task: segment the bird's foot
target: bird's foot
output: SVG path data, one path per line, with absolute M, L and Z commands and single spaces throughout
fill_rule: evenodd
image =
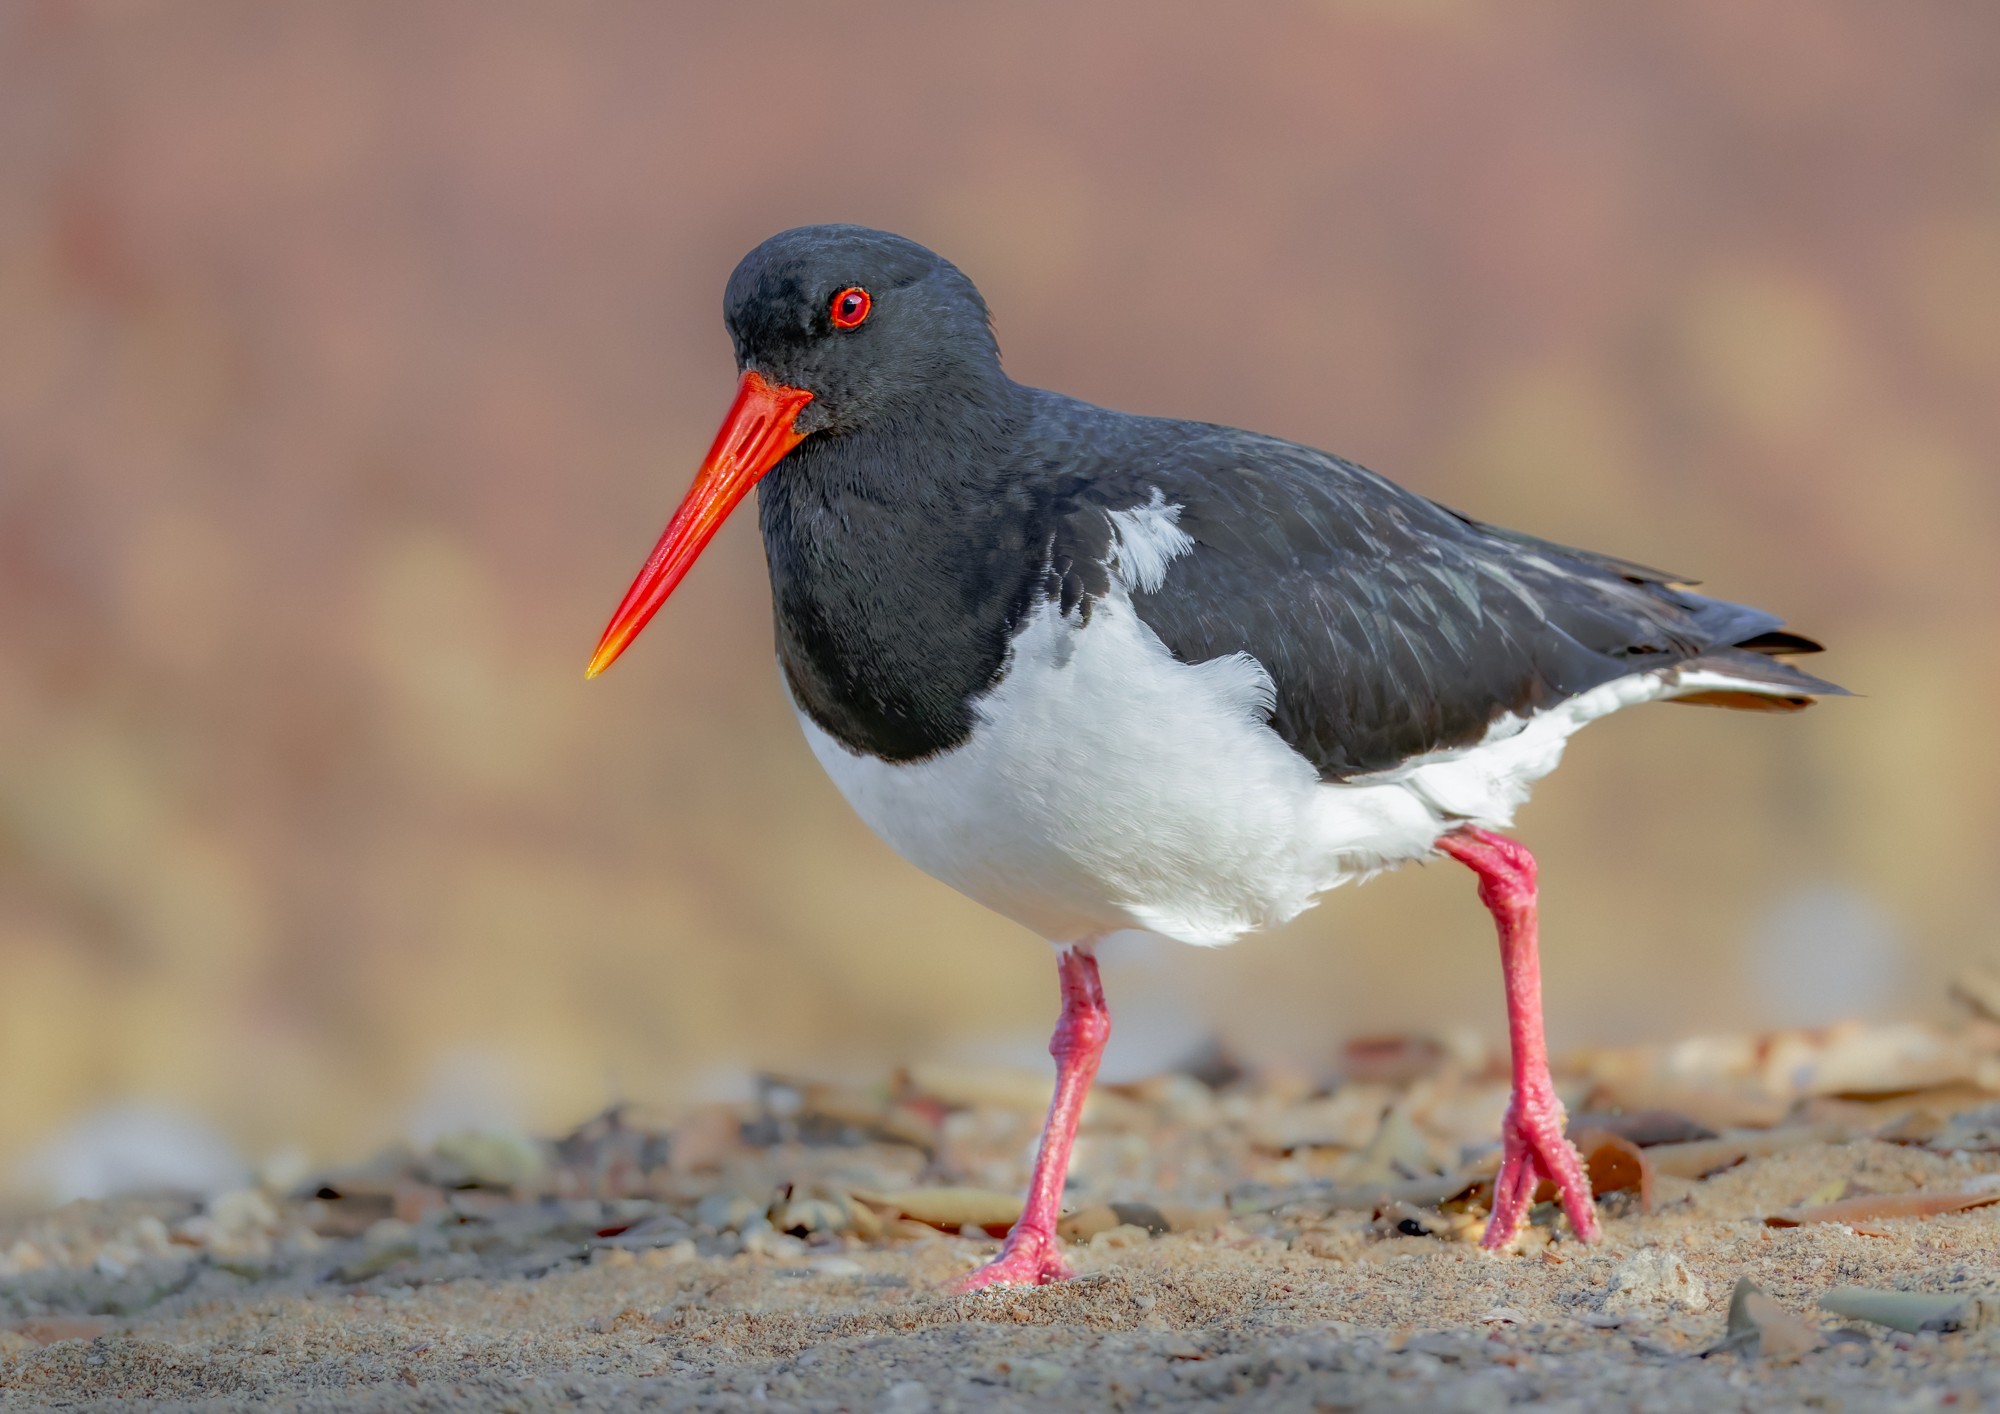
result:
M 959 1294 L 966 1294 L 997 1285 L 1038 1285 L 1071 1279 L 1075 1273 L 1061 1254 L 1059 1240 L 1053 1234 L 1017 1229 L 1009 1235 L 997 1257 L 966 1276 L 954 1288 Z
M 1544 1181 L 1553 1186 L 1578 1240 L 1590 1243 L 1600 1235 L 1591 1187 L 1579 1153 L 1564 1137 L 1565 1110 L 1551 1088 L 1544 1083 L 1515 1093 L 1503 1122 L 1503 1161 L 1495 1183 L 1493 1205 L 1482 1244 L 1487 1250 L 1502 1250 L 1512 1243 L 1528 1216 L 1528 1210 Z

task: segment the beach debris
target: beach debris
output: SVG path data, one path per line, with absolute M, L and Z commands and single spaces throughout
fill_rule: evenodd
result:
M 1766 1157 L 1811 1144 L 1836 1144 L 1855 1138 L 1855 1126 L 1837 1121 L 1755 1131 L 1736 1131 L 1713 1139 L 1657 1145 L 1648 1150 L 1648 1157 L 1656 1173 L 1698 1180 L 1752 1158 Z
M 549 1186 L 565 1197 L 591 1197 L 606 1201 L 648 1193 L 652 1175 L 669 1163 L 673 1141 L 664 1122 L 645 1123 L 630 1105 L 611 1105 L 544 1150 L 534 1149 L 532 1165 L 525 1150 L 512 1156 L 520 1175 L 505 1185 L 519 1190 L 534 1186 L 543 1175 L 542 1160 L 548 1160 Z M 483 1160 L 488 1166 L 508 1161 L 498 1152 Z
M 890 1193 L 856 1191 L 852 1197 L 875 1208 L 882 1215 L 907 1219 L 930 1226 L 961 1231 L 975 1229 L 996 1234 L 1010 1228 L 1023 1211 L 1021 1195 L 971 1187 L 935 1186 Z
M 1702 1353 L 1703 1358 L 1728 1352 L 1761 1357 L 1776 1363 L 1792 1363 L 1826 1343 L 1820 1330 L 1782 1306 L 1746 1277 L 1739 1279 L 1731 1295 L 1724 1340 Z
M 1451 1055 L 1443 1043 L 1431 1037 L 1402 1034 L 1358 1037 L 1347 1041 L 1341 1049 L 1339 1071 L 1350 1082 L 1370 1082 L 1389 1085 L 1400 1085 L 1429 1077 L 1442 1069 Z
M 1763 1220 L 1768 1227 L 1793 1227 L 1813 1223 L 1864 1224 L 1879 1220 L 1905 1218 L 1928 1218 L 2000 1203 L 2000 1188 L 1985 1187 L 1950 1191 L 1922 1191 L 1893 1194 L 1859 1194 L 1770 1214 Z
M 551 1141 L 491 1128 L 445 1132 L 427 1148 L 391 1147 L 361 1165 L 317 1173 L 282 1189 L 246 1182 L 213 1198 L 121 1199 L 79 1239 L 24 1225 L 0 1242 L 0 1281 L 46 1281 L 68 1271 L 136 1281 L 172 1280 L 195 1260 L 271 1269 L 323 1247 L 322 1265 L 360 1280 L 450 1273 L 518 1261 L 539 1270 L 617 1249 L 645 1257 L 683 1248 L 707 1260 L 749 1250 L 776 1257 L 886 1242 L 999 1237 L 1015 1222 L 1049 1079 L 1039 1072 L 964 1065 L 913 1068 L 865 1085 L 766 1075 L 740 1100 L 667 1113 L 616 1105 Z M 1229 1241 L 1278 1241 L 1307 1256 L 1346 1261 L 1398 1239 L 1477 1240 L 1500 1155 L 1492 1136 L 1509 1097 L 1506 1078 L 1465 1044 L 1404 1037 L 1367 1041 L 1334 1059 L 1341 1079 L 1307 1069 L 1254 1072 L 1235 1066 L 1219 1089 L 1181 1070 L 1105 1088 L 1060 1234 L 1068 1242 L 1113 1248 L 1167 1235 L 1230 1229 Z M 1964 1080 L 1894 1092 L 1900 1061 L 1923 1048 L 1859 1027 L 1785 1040 L 1800 1047 L 1836 1039 L 1894 1062 L 1852 1095 L 1795 1096 L 1774 1128 L 1714 1130 L 1700 1106 L 1632 1106 L 1584 1069 L 1563 1071 L 1565 1091 L 1578 1097 L 1570 1130 L 1598 1195 L 1627 1194 L 1605 1212 L 1614 1224 L 1739 1163 L 1795 1156 L 1741 1180 L 1773 1227 L 1840 1222 L 1863 1234 L 1886 1234 L 1879 1224 L 2000 1205 L 1993 1153 L 2000 1150 L 2000 1097 Z M 1622 1319 L 1626 1310 L 1699 1310 L 1722 1300 L 1712 1272 L 1703 1283 L 1692 1253 L 1624 1251 L 1590 1319 Z M 1691 1060 L 1672 1046 L 1618 1052 L 1621 1083 L 1722 1072 L 1720 1043 Z M 1977 1021 L 1934 1029 L 1936 1054 L 1967 1048 L 2000 1059 L 2000 1023 Z M 1750 1038 L 1728 1053 L 1753 1081 L 1773 1038 Z M 1524 1236 L 1547 1263 L 1576 1255 L 1543 1224 Z M 1903 1144 L 1864 1159 L 1870 1140 Z
M 2000 1297 L 1992 1293 L 1932 1293 L 1850 1286 L 1831 1289 L 1819 1300 L 1820 1309 L 1840 1317 L 1872 1323 L 1907 1333 L 1948 1332 L 1974 1329 L 2000 1320 Z
M 1014 1390 L 1031 1396 L 1047 1393 L 1063 1383 L 1069 1376 L 1065 1367 L 1053 1361 L 1031 1358 L 1012 1361 L 1006 1375 L 1007 1384 Z
M 694 1207 L 693 1218 L 698 1226 L 714 1232 L 741 1231 L 753 1221 L 767 1220 L 770 1204 L 768 1199 L 755 1197 L 745 1193 L 723 1189 L 704 1195 Z
M 1850 1021 L 1829 1026 L 1740 1035 L 1695 1037 L 1667 1045 L 1598 1048 L 1569 1055 L 1565 1071 L 1589 1084 L 1594 1105 L 1614 1101 L 1625 1109 L 1659 1106 L 1677 1109 L 1713 1127 L 1778 1125 L 1795 1103 L 1815 1097 L 1898 1097 L 1931 1088 L 1959 1085 L 2000 1088 L 2000 1031 L 1988 1019 L 1951 1027 L 1915 1022 L 1881 1023 Z
M 1389 1180 L 1416 1175 L 1435 1174 L 1448 1168 L 1458 1146 L 1442 1142 L 1442 1136 L 1426 1132 L 1414 1113 L 1419 1094 L 1414 1090 L 1383 1111 L 1373 1134 L 1344 1167 L 1345 1174 L 1356 1181 Z
M 1094 1250 L 1119 1250 L 1144 1245 L 1157 1235 L 1136 1224 L 1121 1224 L 1092 1234 L 1087 1245 Z
M 202 1212 L 178 1225 L 177 1233 L 191 1244 L 206 1248 L 212 1256 L 222 1260 L 255 1260 L 269 1257 L 285 1224 L 270 1200 L 259 1188 L 244 1188 L 221 1194 L 208 1201 Z
M 1330 1095 L 1272 1109 L 1255 1117 L 1247 1128 L 1251 1143 L 1281 1153 L 1312 1147 L 1363 1149 L 1374 1141 L 1398 1093 L 1385 1084 L 1348 1083 Z
M 1572 1130 L 1572 1141 L 1583 1155 L 1593 1194 L 1597 1196 L 1629 1190 L 1637 1193 L 1641 1212 L 1653 1211 L 1655 1188 L 1654 1166 L 1645 1149 L 1630 1139 L 1601 1129 Z M 1549 1200 L 1556 1196 L 1551 1184 Z M 1537 1200 L 1543 1201 L 1538 1189 Z
M 719 1104 L 704 1104 L 691 1109 L 674 1124 L 667 1136 L 666 1152 L 669 1169 L 679 1174 L 716 1171 L 742 1148 L 741 1121 L 734 1106 Z
M 421 1222 L 431 1214 L 451 1205 L 444 1191 L 434 1185 L 413 1179 L 406 1179 L 398 1182 L 392 1190 L 390 1216 L 407 1223 Z
M 1485 1234 L 1485 1211 L 1467 1208 L 1445 1209 L 1417 1206 L 1405 1203 L 1387 1204 L 1374 1215 L 1373 1228 L 1382 1235 L 1407 1237 L 1430 1236 L 1446 1241 L 1476 1244 Z
M 798 1237 L 807 1237 L 816 1232 L 839 1233 L 855 1229 L 857 1213 L 867 1211 L 865 1205 L 856 1202 L 844 1193 L 801 1189 L 786 1194 L 770 1209 L 770 1221 L 776 1230 Z M 879 1232 L 880 1225 L 870 1213 L 870 1220 Z
M 1572 1114 L 1568 1126 L 1572 1136 L 1587 1132 L 1597 1131 L 1619 1136 L 1642 1148 L 1714 1139 L 1718 1137 L 1715 1131 L 1678 1111 L 1659 1107 L 1633 1110 L 1603 1111 L 1593 1110 Z
M 931 1063 L 911 1066 L 905 1074 L 905 1102 L 930 1100 L 948 1109 L 997 1108 L 1037 1117 L 1049 1108 L 1053 1078 L 1045 1071 L 992 1066 Z M 1146 1108 L 1112 1086 L 1094 1087 L 1085 1102 L 1081 1121 L 1084 1128 L 1125 1129 L 1141 1127 L 1147 1119 Z
M 1925 1142 L 1927 1147 L 1940 1152 L 2000 1152 L 2000 1104 L 1988 1104 L 1980 1107 L 1954 1114 L 1932 1135 Z
M 1613 1269 L 1600 1308 L 1605 1315 L 1625 1316 L 1663 1307 L 1696 1313 L 1708 1310 L 1712 1302 L 1705 1284 L 1687 1266 L 1680 1256 L 1663 1248 L 1651 1247 L 1636 1251 Z
M 526 1135 L 511 1131 L 465 1129 L 445 1134 L 433 1141 L 426 1166 L 429 1176 L 438 1187 L 451 1188 L 471 1186 L 526 1189 L 541 1175 L 547 1162 L 542 1147 Z
M 1930 1145 L 1945 1129 L 1949 1121 L 1948 1115 L 1924 1108 L 1906 1110 L 1876 1131 L 1873 1137 L 1882 1142 L 1915 1146 Z

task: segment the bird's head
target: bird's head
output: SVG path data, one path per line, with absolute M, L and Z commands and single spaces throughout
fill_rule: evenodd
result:
M 727 283 L 724 314 L 741 373 L 737 395 L 693 483 L 606 629 L 586 674 L 592 678 L 609 666 L 664 603 L 727 516 L 761 478 L 808 438 L 836 437 L 891 420 L 936 400 L 942 387 L 998 377 L 998 354 L 983 301 L 972 283 L 949 262 L 906 238 L 859 226 L 824 225 L 798 228 L 775 235 L 744 256 Z

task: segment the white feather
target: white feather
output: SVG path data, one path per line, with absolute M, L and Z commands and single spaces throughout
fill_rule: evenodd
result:
M 1166 503 L 1162 491 L 1153 487 L 1148 505 L 1108 513 L 1114 532 L 1116 546 L 1113 574 L 1128 591 L 1150 592 L 1159 589 L 1171 560 L 1193 548 L 1193 539 L 1177 525 L 1182 507 Z

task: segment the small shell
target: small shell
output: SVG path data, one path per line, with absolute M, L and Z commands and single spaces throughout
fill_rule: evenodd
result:
M 1819 1330 L 1775 1301 L 1747 1278 L 1740 1278 L 1733 1292 L 1728 1314 L 1726 1338 L 1715 1350 L 1734 1349 L 1751 1352 L 1778 1363 L 1793 1363 L 1825 1343 Z
M 768 1204 L 746 1195 L 724 1191 L 717 1191 L 704 1196 L 695 1207 L 694 1218 L 698 1225 L 717 1232 L 742 1229 L 745 1224 L 764 1217 Z
M 772 1223 L 777 1230 L 794 1234 L 820 1232 L 845 1232 L 854 1226 L 853 1211 L 856 1206 L 843 1195 L 825 1196 L 796 1196 L 780 1205 L 772 1216 Z
M 1950 1331 L 1974 1328 L 1987 1316 L 1986 1303 L 1976 1296 L 1901 1291 L 1849 1286 L 1830 1290 L 1819 1300 L 1820 1309 L 1845 1318 L 1869 1322 L 1905 1332 Z
M 1132 1224 L 1123 1224 L 1095 1233 L 1088 1241 L 1092 1249 L 1120 1249 L 1143 1246 L 1150 1240 L 1152 1235 L 1143 1227 Z

